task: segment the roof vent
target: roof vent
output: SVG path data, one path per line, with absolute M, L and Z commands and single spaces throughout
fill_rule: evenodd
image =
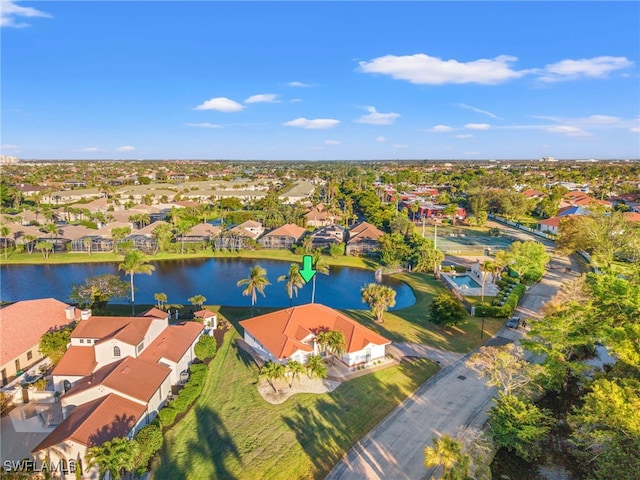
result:
M 65 318 L 68 320 L 74 320 L 75 316 L 75 307 L 73 306 L 67 306 L 65 309 Z

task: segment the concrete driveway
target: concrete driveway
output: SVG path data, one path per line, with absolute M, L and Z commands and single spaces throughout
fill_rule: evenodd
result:
M 428 470 L 424 468 L 424 448 L 431 444 L 431 438 L 454 433 L 461 426 L 482 427 L 486 422 L 488 412 L 497 389 L 488 387 L 464 363 L 470 353 L 447 366 L 431 378 L 353 447 L 342 461 L 335 466 L 326 478 L 330 480 L 394 479 L 419 480 L 437 473 L 436 469 Z M 555 268 L 548 271 L 542 281 L 527 290 L 517 311 L 523 318 L 537 318 L 542 305 L 554 296 L 561 284 L 576 277 L 580 267 L 567 258 L 555 257 L 553 261 Z M 519 341 L 526 332 L 522 329 L 515 330 L 503 327 L 487 344 L 503 344 Z M 569 264 L 572 271 L 568 273 Z

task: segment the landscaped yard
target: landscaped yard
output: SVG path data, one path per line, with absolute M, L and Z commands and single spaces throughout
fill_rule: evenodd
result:
M 326 474 L 358 440 L 439 368 L 431 361 L 422 360 L 393 367 L 345 382 L 334 392 L 320 395 L 299 394 L 279 405 L 268 404 L 257 392 L 257 369 L 246 353 L 236 347 L 234 340 L 239 336 L 232 330 L 225 337 L 225 341 L 210 365 L 210 371 L 201 396 L 186 416 L 166 434 L 164 446 L 159 459 L 154 466 L 152 479 L 178 478 L 199 479 L 232 478 L 247 479 L 267 478 L 282 479 L 324 478 Z

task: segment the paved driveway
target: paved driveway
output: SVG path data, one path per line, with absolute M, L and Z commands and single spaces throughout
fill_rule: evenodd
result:
M 486 423 L 488 410 L 496 393 L 496 388 L 489 388 L 465 365 L 466 355 L 447 366 L 430 379 L 351 449 L 345 458 L 335 466 L 326 478 L 330 480 L 353 480 L 374 479 L 415 480 L 427 478 L 436 471 L 423 468 L 424 448 L 431 443 L 431 438 L 446 434 L 452 434 L 461 426 L 481 427 Z M 556 267 L 548 272 L 544 279 L 526 292 L 517 311 L 524 318 L 538 317 L 540 307 L 554 295 L 562 282 L 575 278 L 576 273 L 568 272 L 564 269 L 570 265 L 569 258 L 555 257 L 553 261 Z M 494 344 L 504 344 L 518 341 L 525 333 L 522 329 L 516 330 L 503 327 L 490 342 Z M 578 271 L 580 265 L 572 264 L 572 272 Z

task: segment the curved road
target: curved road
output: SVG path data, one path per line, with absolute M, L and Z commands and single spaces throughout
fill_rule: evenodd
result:
M 438 472 L 434 469 L 428 471 L 423 465 L 425 447 L 431 444 L 431 438 L 446 434 L 453 434 L 460 426 L 474 426 L 480 428 L 486 423 L 488 410 L 492 405 L 491 401 L 496 394 L 496 389 L 488 387 L 464 364 L 471 352 L 445 367 L 423 385 L 356 444 L 338 464 L 328 473 L 327 480 L 354 480 L 373 479 L 416 480 L 430 477 Z M 552 261 L 554 268 L 548 271 L 542 280 L 527 291 L 523 297 L 517 312 L 523 319 L 539 317 L 539 311 L 542 305 L 555 295 L 561 284 L 579 275 L 580 266 L 575 260 L 564 257 L 554 257 Z M 514 330 L 504 327 L 485 345 L 501 345 L 518 341 L 525 333 L 521 330 Z

